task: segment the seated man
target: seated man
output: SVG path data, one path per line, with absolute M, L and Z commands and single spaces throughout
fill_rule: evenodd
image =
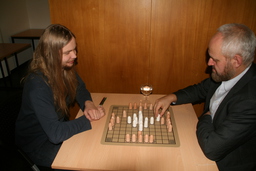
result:
M 96 107 L 92 101 L 91 96 L 84 83 L 75 71 L 75 65 L 77 57 L 77 51 L 75 35 L 70 30 L 63 26 L 55 24 L 57 25 L 50 25 L 44 32 L 40 39 L 34 54 L 33 59 L 30 65 L 28 74 L 24 81 L 25 81 L 22 100 L 22 105 L 16 124 L 16 143 L 30 158 L 34 163 L 40 166 L 50 167 L 63 141 L 78 133 L 91 129 L 90 121 L 97 120 L 104 116 L 105 113 L 103 107 Z M 69 121 L 69 107 L 75 102 L 77 102 L 84 113 L 84 115 L 74 120 Z
M 176 104 L 190 103 L 205 102 L 204 113 L 199 119 L 196 132 L 199 144 L 206 157 L 212 160 L 216 161 L 218 167 L 220 171 L 256 171 L 256 65 L 253 63 L 255 54 L 256 39 L 254 34 L 247 26 L 239 24 L 227 24 L 220 27 L 217 32 L 210 41 L 208 51 L 210 57 L 208 63 L 212 68 L 211 78 L 205 79 L 199 84 L 187 87 L 172 94 L 167 95 L 157 100 L 154 107 L 154 111 L 157 116 L 159 109 L 162 109 L 161 116 L 171 103 Z

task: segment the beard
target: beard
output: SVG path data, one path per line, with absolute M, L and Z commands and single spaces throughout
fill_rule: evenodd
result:
M 212 66 L 215 71 L 214 73 L 212 70 L 211 76 L 214 81 L 217 82 L 227 81 L 233 78 L 235 74 L 235 69 L 234 71 L 233 67 L 230 62 L 228 62 L 225 67 L 223 73 L 219 73 L 215 70 L 214 66 Z
M 70 70 L 74 67 L 72 66 L 63 66 L 63 69 L 66 70 Z
M 70 65 L 64 65 L 61 67 L 65 70 L 71 70 L 77 63 L 77 59 L 75 59 L 73 65 L 69 66 Z

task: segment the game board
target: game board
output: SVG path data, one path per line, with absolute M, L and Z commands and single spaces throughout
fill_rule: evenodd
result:
M 177 147 L 180 145 L 179 142 L 178 134 L 173 114 L 171 107 L 167 110 L 160 120 L 160 118 L 156 119 L 153 113 L 152 106 L 150 107 L 146 105 L 142 106 L 141 105 L 137 107 L 136 104 L 132 107 L 130 102 L 130 104 L 126 106 L 116 105 L 112 105 L 107 116 L 105 127 L 102 138 L 101 143 L 105 145 L 141 146 L 170 147 Z M 140 119 L 141 117 L 141 112 L 143 118 L 144 124 L 142 129 L 140 124 L 134 124 L 134 121 L 139 112 Z M 128 123 L 129 117 L 133 120 L 132 122 Z M 147 127 L 143 127 L 147 124 L 146 117 L 148 118 L 148 122 Z M 155 121 L 152 124 L 152 119 Z M 167 126 L 169 121 L 170 126 Z

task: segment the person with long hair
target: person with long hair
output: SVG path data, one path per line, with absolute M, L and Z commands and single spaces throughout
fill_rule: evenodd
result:
M 16 123 L 16 143 L 30 158 L 34 162 L 39 166 L 50 167 L 63 141 L 64 141 L 78 133 L 91 129 L 91 121 L 99 120 L 101 118 L 105 115 L 105 111 L 103 107 L 94 105 L 91 96 L 84 83 L 75 70 L 75 66 L 77 58 L 77 50 L 76 37 L 69 29 L 62 25 L 56 24 L 52 24 L 46 28 L 39 41 L 38 45 L 35 50 L 32 60 L 29 67 L 28 74 L 24 79 L 24 85 L 21 108 Z M 69 109 L 76 101 L 83 111 L 84 115 L 73 120 L 69 120 Z

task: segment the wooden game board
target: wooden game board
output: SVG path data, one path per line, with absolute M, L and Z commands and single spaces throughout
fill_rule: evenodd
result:
M 137 135 L 139 130 L 138 126 L 133 128 L 133 124 L 128 124 L 127 121 L 128 115 L 132 117 L 134 113 L 139 114 L 139 108 L 134 109 L 133 107 L 132 109 L 128 106 L 112 105 L 107 116 L 104 132 L 102 138 L 101 143 L 105 145 L 110 145 L 137 146 L 141 146 L 170 147 L 177 147 L 180 145 L 178 135 L 174 118 L 173 113 L 171 107 L 169 108 L 171 124 L 172 124 L 172 132 L 168 131 L 166 123 L 162 125 L 160 121 L 154 120 L 154 124 L 148 123 L 148 127 L 146 128 L 143 127 L 142 134 L 143 136 L 147 134 L 149 135 L 153 135 L 154 139 L 152 143 L 146 142 L 138 142 L 138 140 L 135 142 L 129 141 L 131 142 L 126 142 L 126 134 L 131 134 L 129 135 L 135 134 Z M 119 116 L 120 120 L 120 123 L 115 123 L 111 130 L 109 130 L 109 124 L 111 119 L 114 112 L 115 117 Z M 146 109 L 142 108 L 143 118 L 147 117 L 150 118 L 154 116 L 153 111 L 148 108 Z M 123 113 L 124 109 L 126 111 L 127 117 L 123 117 Z M 165 117 L 167 112 L 164 113 L 163 117 Z

